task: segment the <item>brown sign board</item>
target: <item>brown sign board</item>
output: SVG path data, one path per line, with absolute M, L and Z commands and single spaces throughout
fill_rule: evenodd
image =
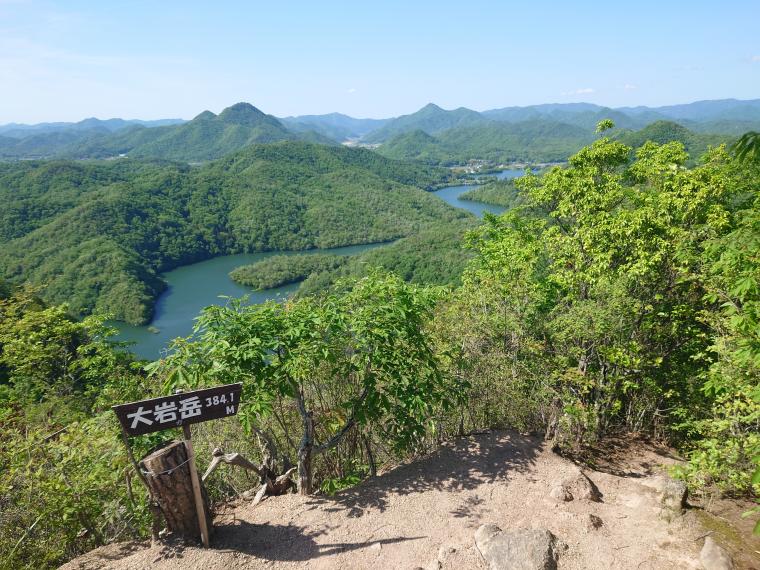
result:
M 242 387 L 241 382 L 217 387 L 180 393 L 174 395 L 117 405 L 112 407 L 126 433 L 131 436 L 135 436 L 201 422 L 237 415 Z

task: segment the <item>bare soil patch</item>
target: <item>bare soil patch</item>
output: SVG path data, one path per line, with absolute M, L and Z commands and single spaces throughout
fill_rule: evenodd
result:
M 248 500 L 231 504 L 217 517 L 214 547 L 210 550 L 189 546 L 112 545 L 95 550 L 63 566 L 66 570 L 104 568 L 123 570 L 153 568 L 160 570 L 180 568 L 219 569 L 309 568 L 320 569 L 477 569 L 486 568 L 474 544 L 474 533 L 481 524 L 493 523 L 505 530 L 523 528 L 546 528 L 568 546 L 559 559 L 559 569 L 700 569 L 699 555 L 706 533 L 716 531 L 705 526 L 705 509 L 688 509 L 685 515 L 669 522 L 661 516 L 657 482 L 666 466 L 678 460 L 669 450 L 641 443 L 627 449 L 623 443 L 595 462 L 597 470 L 584 470 L 601 494 L 601 503 L 586 500 L 558 501 L 549 495 L 556 483 L 578 471 L 572 462 L 553 453 L 541 439 L 512 432 L 497 432 L 455 439 L 430 456 L 398 467 L 334 497 L 289 495 L 270 498 L 252 508 Z M 760 568 L 750 546 L 728 543 L 716 533 L 712 536 L 735 555 L 738 568 Z

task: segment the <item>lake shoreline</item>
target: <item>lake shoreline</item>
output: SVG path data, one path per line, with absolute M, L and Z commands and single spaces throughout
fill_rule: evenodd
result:
M 242 253 L 218 256 L 174 268 L 160 275 L 167 286 L 154 302 L 151 321 L 143 325 L 134 325 L 119 321 L 109 322 L 119 330 L 116 341 L 133 343 L 128 349 L 139 357 L 148 360 L 159 358 L 172 339 L 189 335 L 195 318 L 203 308 L 220 302 L 220 298 L 247 296 L 251 303 L 261 303 L 271 300 L 285 299 L 297 290 L 301 281 L 294 282 L 270 289 L 258 290 L 236 283 L 229 277 L 229 273 L 240 266 L 252 264 L 272 256 L 329 253 L 343 255 L 354 255 L 392 243 L 397 240 L 359 244 L 330 248 Z M 487 212 L 497 214 L 503 212 L 504 208 L 480 202 L 459 200 L 459 195 L 480 185 L 471 183 L 447 186 L 431 192 L 451 206 L 465 210 L 480 218 Z M 523 171 L 506 170 L 501 172 L 501 178 L 512 178 L 522 175 Z

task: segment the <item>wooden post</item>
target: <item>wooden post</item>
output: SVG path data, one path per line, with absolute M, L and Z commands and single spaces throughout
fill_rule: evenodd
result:
M 203 546 L 208 549 L 210 545 L 209 532 L 204 502 L 202 494 L 197 470 L 195 462 L 194 450 L 192 446 L 190 424 L 183 425 L 184 443 L 186 447 L 195 502 L 198 520 Z
M 202 527 L 199 522 L 191 474 L 192 470 L 184 441 L 171 441 L 156 449 L 140 460 L 139 464 L 145 474 L 153 496 L 166 522 L 167 528 L 173 536 L 183 539 L 202 540 Z M 211 520 L 207 518 L 206 528 L 211 529 Z

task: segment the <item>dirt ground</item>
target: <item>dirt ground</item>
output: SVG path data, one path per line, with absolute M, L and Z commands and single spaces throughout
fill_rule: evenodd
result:
M 403 570 L 418 568 L 463 570 L 486 568 L 474 544 L 474 532 L 481 524 L 494 523 L 504 529 L 546 527 L 568 546 L 559 559 L 559 569 L 700 569 L 699 554 L 706 535 L 711 535 L 732 553 L 738 568 L 760 568 L 760 543 L 735 528 L 742 508 L 728 504 L 717 505 L 723 514 L 710 514 L 704 505 L 690 508 L 685 515 L 668 522 L 662 517 L 656 486 L 667 466 L 677 460 L 666 449 L 642 445 L 610 445 L 599 457 L 594 469 L 585 471 L 603 495 L 600 503 L 581 500 L 558 503 L 548 495 L 554 484 L 577 469 L 574 464 L 550 451 L 541 439 L 506 431 L 457 439 L 430 456 L 399 467 L 333 497 L 292 495 L 270 498 L 252 508 L 249 501 L 241 501 L 216 518 L 213 548 L 154 546 L 136 543 L 111 545 L 95 550 L 63 566 L 64 570 L 196 568 L 214 570 L 281 568 Z M 595 528 L 591 515 L 601 518 L 601 527 Z

